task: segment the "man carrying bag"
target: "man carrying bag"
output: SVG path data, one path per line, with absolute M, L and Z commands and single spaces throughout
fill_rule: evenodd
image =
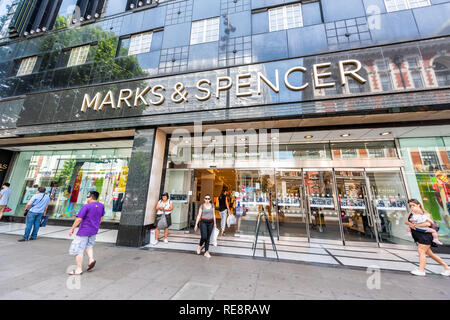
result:
M 37 194 L 32 197 L 29 202 L 26 206 L 24 215 L 26 216 L 26 227 L 25 232 L 21 240 L 17 240 L 20 242 L 31 240 L 36 240 L 37 236 L 41 223 L 41 218 L 45 215 L 50 201 L 50 197 L 45 193 L 46 189 L 45 187 L 39 187 Z M 30 235 L 31 229 L 33 229 L 31 236 Z

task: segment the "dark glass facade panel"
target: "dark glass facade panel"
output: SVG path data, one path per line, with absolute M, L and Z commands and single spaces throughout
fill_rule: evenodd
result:
M 448 35 L 449 31 L 448 23 L 448 19 L 450 11 L 450 2 L 446 2 L 439 5 L 427 7 L 417 8 L 413 10 L 414 15 L 419 31 L 420 35 L 423 37 L 432 37 L 439 36 Z
M 310 27 L 296 28 L 287 30 L 289 57 L 295 57 L 312 54 L 319 51 L 327 51 L 328 45 L 324 27 L 323 25 L 308 26 Z
M 222 15 L 221 19 L 220 32 L 220 37 L 221 41 L 225 41 L 230 38 L 241 37 L 246 36 L 250 36 L 252 33 L 251 26 L 252 28 L 251 17 L 251 12 L 238 12 L 240 13 L 229 14 L 224 17 Z
M 319 2 L 314 2 L 310 3 L 302 4 L 302 8 L 303 24 L 305 26 L 320 24 L 324 21 L 322 21 L 322 16 Z
M 221 5 L 221 1 L 199 0 L 194 0 L 193 3 L 193 12 L 192 19 L 193 21 L 210 18 L 219 16 L 220 15 Z
M 73 13 L 74 13 L 77 0 L 63 0 L 60 6 L 57 16 L 55 24 L 54 29 L 58 29 L 70 26 L 70 22 L 72 18 Z
M 238 1 L 232 0 L 220 0 L 221 2 L 221 14 L 230 14 L 245 11 L 250 11 L 251 7 L 251 0 L 242 0 Z
M 105 9 L 103 15 L 104 17 L 108 17 L 114 15 L 122 13 L 126 10 L 127 2 L 129 0 L 109 0 L 106 2 Z
M 0 129 L 4 130 L 5 129 L 11 129 L 16 127 L 16 123 L 20 113 L 22 110 L 24 101 L 25 100 L 21 99 L 19 100 L 0 102 Z
M 346 19 L 365 16 L 365 10 L 363 4 L 361 0 L 346 0 L 344 5 L 342 1 L 330 0 L 321 0 L 322 4 L 324 17 L 324 21 L 327 22 Z
M 183 23 L 174 25 L 166 26 L 164 30 L 164 36 L 162 48 L 170 48 L 189 45 L 190 43 L 191 23 L 189 22 L 187 23 Z
M 419 33 L 411 10 L 406 10 L 402 11 L 392 12 L 387 14 L 383 14 L 379 16 L 379 25 L 383 27 L 379 28 L 372 28 L 371 33 L 373 41 L 371 42 L 374 44 L 381 43 L 385 43 L 408 40 L 413 40 L 419 38 Z
M 264 11 L 264 12 L 252 14 L 252 30 L 253 34 L 257 34 L 269 32 L 269 20 L 267 11 Z
M 165 25 L 179 24 L 189 22 L 193 20 L 193 0 L 187 0 L 183 1 L 176 1 L 168 2 L 167 5 L 166 18 Z M 211 4 L 211 2 L 208 2 L 208 8 Z M 214 1 L 213 4 L 218 1 Z
M 143 23 L 142 24 L 139 31 L 142 31 L 149 30 L 157 28 L 164 27 L 166 14 L 167 6 L 161 6 L 144 11 Z
M 253 49 L 253 58 L 254 62 L 266 61 L 270 60 L 283 59 L 288 57 L 288 52 L 286 31 L 285 30 L 281 31 L 273 32 L 258 35 L 254 35 L 252 41 Z
M 128 15 L 125 16 L 124 19 L 120 33 L 120 35 L 126 35 L 139 32 L 141 31 L 141 27 L 143 23 L 145 12 L 137 12 L 139 13 L 135 13 Z
M 198 70 L 214 68 L 218 67 L 218 42 L 211 42 L 195 45 L 190 47 L 189 57 L 188 68 L 192 70 Z
M 182 47 L 166 49 L 161 50 L 159 69 L 159 73 L 169 73 L 182 72 L 187 70 L 188 64 L 188 60 L 189 46 L 184 46 L 186 47 Z

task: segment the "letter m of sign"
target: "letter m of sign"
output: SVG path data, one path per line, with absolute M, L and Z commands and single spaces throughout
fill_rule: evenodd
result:
M 85 94 L 84 97 L 82 106 L 81 110 L 82 112 L 86 112 L 88 108 L 94 108 L 95 111 L 97 111 L 101 103 L 101 97 L 102 97 L 101 93 L 97 93 L 93 99 L 90 98 L 89 94 Z

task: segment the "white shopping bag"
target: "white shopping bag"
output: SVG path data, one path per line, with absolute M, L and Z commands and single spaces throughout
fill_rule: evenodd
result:
M 219 234 L 219 230 L 218 228 L 214 228 L 214 229 L 211 235 L 210 240 L 210 244 L 214 245 L 212 246 L 217 246 L 217 239 Z
M 150 236 L 150 243 L 153 244 L 155 242 L 156 238 L 156 229 L 151 229 Z
M 229 229 L 231 225 L 235 225 L 237 223 L 236 218 L 233 214 L 229 214 L 228 218 L 227 219 L 227 223 Z

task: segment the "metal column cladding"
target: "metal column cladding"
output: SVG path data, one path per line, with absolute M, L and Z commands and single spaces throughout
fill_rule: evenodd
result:
M 22 0 L 19 4 L 9 27 L 10 37 L 16 37 L 22 34 L 27 26 L 29 22 L 38 1 L 39 0 Z

